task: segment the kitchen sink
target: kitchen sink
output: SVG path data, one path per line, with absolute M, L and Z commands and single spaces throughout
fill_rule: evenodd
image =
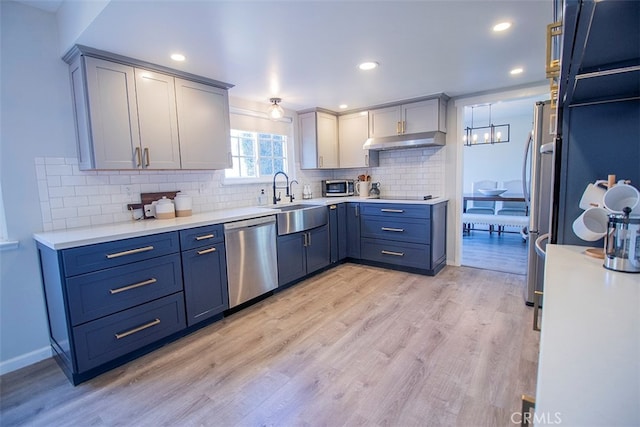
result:
M 307 230 L 327 224 L 328 220 L 328 209 L 325 205 L 295 204 L 296 205 L 275 206 L 272 208 L 280 212 L 276 213 L 278 235 L 284 235 Z

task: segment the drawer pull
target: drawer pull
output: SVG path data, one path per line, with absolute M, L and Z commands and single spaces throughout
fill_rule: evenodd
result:
M 338 208 L 337 207 L 336 205 L 330 205 L 329 208 L 330 210 L 334 210 Z
M 381 230 L 384 231 L 400 232 L 404 232 L 404 229 L 396 228 L 385 227 L 381 227 Z
M 207 249 L 198 251 L 197 250 L 197 254 L 200 255 L 211 253 L 216 251 L 216 249 L 215 247 Z
M 137 327 L 125 332 L 121 333 L 116 333 L 115 335 L 116 339 L 120 339 L 124 338 L 128 336 L 157 325 L 161 323 L 160 319 L 156 318 L 156 319 L 146 324 Z
M 106 255 L 107 259 L 111 259 L 116 258 L 123 256 L 130 255 L 153 250 L 155 248 L 152 246 L 148 246 L 144 247 L 121 252 Z
M 381 212 L 398 213 L 404 213 L 404 210 L 400 209 L 386 209 L 382 208 L 381 211 Z
M 209 234 L 207 235 L 199 236 L 194 239 L 198 241 L 214 238 L 216 236 L 213 234 Z
M 392 251 L 382 250 L 381 253 L 387 255 L 400 256 L 404 256 L 404 253 L 400 252 L 396 252 Z
M 152 284 L 157 282 L 157 279 L 153 278 L 149 279 L 141 282 L 115 289 L 111 289 L 109 290 L 110 294 L 115 294 L 126 291 L 134 289 L 140 287 Z

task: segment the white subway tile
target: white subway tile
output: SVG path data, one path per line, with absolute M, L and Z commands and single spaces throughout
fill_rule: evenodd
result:
M 64 165 L 65 163 L 65 158 L 57 157 L 46 157 L 45 160 L 45 164 L 50 165 Z
M 45 166 L 47 175 L 59 176 L 63 176 L 72 175 L 72 166 L 63 164 L 48 164 Z
M 114 185 L 130 184 L 131 183 L 131 179 L 129 175 L 111 175 L 109 178 L 109 184 Z
M 90 176 L 86 176 L 86 184 L 89 185 L 102 185 L 109 184 L 109 176 L 101 175 L 94 175 Z
M 43 222 L 51 222 L 52 218 L 51 217 L 51 210 L 50 203 L 48 202 L 41 202 L 41 212 L 43 220 Z
M 57 220 L 53 220 L 52 222 L 52 226 L 53 230 L 62 230 L 67 228 L 66 223 L 66 219 L 59 219 Z
M 60 187 L 61 185 L 61 177 L 59 176 L 48 176 L 47 179 L 47 183 L 48 187 Z
M 142 184 L 149 183 L 149 176 L 142 174 L 138 175 L 133 175 L 130 177 L 131 181 L 131 184 Z
M 158 184 L 141 184 L 140 191 L 143 193 L 148 193 L 159 192 L 160 190 Z
M 57 198 L 50 198 L 49 201 L 50 208 L 63 208 L 65 207 L 64 202 L 64 198 L 60 197 L 55 197 Z
M 36 176 L 38 180 L 44 180 L 47 178 L 46 167 L 44 164 L 36 164 L 35 167 L 36 172 Z
M 108 204 L 112 201 L 109 195 L 94 195 L 92 196 L 88 196 L 89 205 L 93 206 L 97 206 L 99 207 L 104 204 Z
M 34 163 L 37 165 L 41 165 L 45 164 L 45 158 L 41 157 L 35 157 L 34 159 Z
M 52 231 L 53 231 L 53 225 L 51 221 L 45 221 L 47 222 L 43 222 L 43 231 L 47 232 Z
M 68 197 L 64 197 L 63 202 L 64 200 L 64 206 L 67 207 L 71 207 L 88 206 L 88 197 L 86 196 L 70 196 Z
M 100 188 L 102 188 L 98 185 L 87 185 L 83 186 L 76 186 L 75 189 L 75 194 L 78 196 L 95 196 L 100 195 Z
M 122 210 L 126 210 L 126 206 L 124 206 L 120 204 L 106 204 L 101 206 L 101 210 L 102 214 L 107 214 L 120 213 L 124 211 Z
M 64 186 L 74 186 L 78 185 L 79 186 L 86 185 L 86 177 L 84 176 L 62 176 L 60 177 L 61 185 Z
M 75 187 L 49 187 L 49 197 L 51 198 L 56 197 L 60 197 L 75 196 Z
M 66 221 L 67 228 L 73 228 L 90 226 L 91 224 L 91 219 L 88 217 L 78 217 L 76 218 L 68 218 Z
M 49 196 L 47 184 L 46 180 L 39 180 L 37 181 L 38 185 L 38 189 L 39 199 L 42 202 L 47 201 L 49 200 Z
M 97 215 L 90 217 L 91 223 L 91 225 L 97 225 L 114 223 L 113 219 L 113 215 L 109 214 L 104 214 L 106 215 Z
M 53 220 L 59 219 L 63 219 L 71 217 L 77 217 L 77 208 L 73 207 L 68 207 L 70 208 L 64 207 L 66 208 L 52 208 L 51 211 L 51 215 Z
M 79 217 L 86 216 L 90 216 L 99 215 L 102 213 L 101 206 L 99 205 L 94 205 L 90 206 L 78 207 L 78 211 L 77 212 Z

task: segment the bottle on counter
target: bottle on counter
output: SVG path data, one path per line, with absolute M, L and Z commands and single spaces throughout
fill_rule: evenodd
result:
M 312 198 L 312 194 L 311 189 L 309 184 L 304 184 L 303 187 L 303 199 L 310 199 Z
M 265 206 L 267 203 L 267 196 L 264 189 L 261 189 L 261 191 L 257 198 L 258 205 L 261 206 Z

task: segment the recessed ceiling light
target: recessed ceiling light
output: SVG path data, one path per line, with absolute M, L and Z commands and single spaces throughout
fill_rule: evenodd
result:
M 513 75 L 517 75 L 523 73 L 523 68 L 518 67 L 520 68 L 515 68 L 510 71 L 510 74 Z
M 493 31 L 498 32 L 504 31 L 510 28 L 512 24 L 509 22 L 502 22 L 495 25 L 494 24 Z
M 172 56 L 170 56 L 172 60 L 182 62 L 180 61 L 185 61 L 186 57 L 182 54 L 176 53 L 172 54 L 170 55 Z
M 360 64 L 359 65 L 359 69 L 364 70 L 371 70 L 376 68 L 380 65 L 378 64 L 380 63 L 371 61 L 372 62 L 364 62 Z
M 348 108 L 348 105 L 346 104 L 340 104 L 339 107 L 340 109 L 344 109 Z

